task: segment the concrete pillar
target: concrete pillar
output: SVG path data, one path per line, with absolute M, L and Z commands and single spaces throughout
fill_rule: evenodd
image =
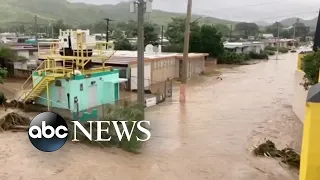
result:
M 318 84 L 312 87 L 309 91 L 307 99 L 305 122 L 304 121 L 303 139 L 301 155 L 300 170 L 300 180 L 320 180 L 320 145 L 319 141 L 320 133 L 320 82 Z

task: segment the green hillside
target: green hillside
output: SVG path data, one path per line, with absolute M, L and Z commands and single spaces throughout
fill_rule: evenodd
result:
M 305 24 L 307 26 L 312 27 L 316 27 L 317 22 L 317 18 L 312 19 L 308 20 L 301 19 L 301 18 L 294 17 L 292 18 L 288 18 L 281 21 L 279 22 L 282 24 L 286 26 L 292 26 L 295 22 L 296 24 L 296 22 L 298 18 L 300 23 L 301 22 Z
M 0 24 L 32 23 L 35 15 L 37 15 L 39 23 L 43 23 L 47 24 L 49 21 L 62 19 L 65 22 L 72 25 L 91 24 L 101 20 L 107 17 L 119 22 L 122 21 L 135 20 L 136 15 L 129 12 L 129 3 L 120 3 L 116 5 L 95 5 L 80 3 L 71 3 L 66 0 L 4 0 L 5 2 L 0 4 Z M 155 10 L 150 14 L 146 16 L 148 20 L 158 24 L 166 24 L 170 21 L 170 17 L 183 16 L 183 14 L 160 11 L 161 10 Z M 211 24 L 223 23 L 224 24 L 234 24 L 235 22 L 214 18 L 202 18 L 199 22 Z M 202 16 L 193 16 L 193 19 L 196 19 Z

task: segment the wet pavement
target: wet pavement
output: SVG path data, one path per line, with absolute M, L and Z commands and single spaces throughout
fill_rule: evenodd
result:
M 114 148 L 110 149 L 104 149 L 88 147 L 84 145 L 69 143 L 60 150 L 54 153 L 45 153 L 35 150 L 30 143 L 26 133 L 0 133 L 0 165 L 0 179 L 17 180 L 57 179 L 102 180 L 108 179 L 127 180 L 177 180 L 199 180 L 203 179 L 240 180 L 298 180 L 297 172 L 285 167 L 276 160 L 264 157 L 258 158 L 251 155 L 253 146 L 263 142 L 266 138 L 275 142 L 279 149 L 288 146 L 300 151 L 302 124 L 293 113 L 290 106 L 293 93 L 294 74 L 296 65 L 297 54 L 280 55 L 280 60 L 274 60 L 264 61 L 257 64 L 235 67 L 218 67 L 222 80 L 214 76 L 204 76 L 198 77 L 188 82 L 187 95 L 187 102 L 184 106 L 179 103 L 179 90 L 177 85 L 174 90 L 173 99 L 147 110 L 146 118 L 151 121 L 152 137 L 144 146 L 141 154 L 135 155 Z

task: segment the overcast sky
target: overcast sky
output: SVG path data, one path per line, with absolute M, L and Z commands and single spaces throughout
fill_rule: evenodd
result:
M 289 17 L 300 17 L 306 19 L 310 19 L 315 17 L 319 14 L 317 12 L 320 7 L 320 0 L 222 0 L 193 0 L 193 13 L 215 17 L 225 19 L 240 21 L 263 21 L 272 22 L 283 19 Z M 177 12 L 185 12 L 186 8 L 187 0 L 154 0 L 153 8 L 162 10 L 166 11 Z M 74 2 L 84 2 L 94 4 L 115 4 L 121 2 L 127 2 L 130 0 L 68 0 Z

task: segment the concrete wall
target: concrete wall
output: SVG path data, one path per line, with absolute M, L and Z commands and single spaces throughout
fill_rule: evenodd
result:
M 137 64 L 135 64 L 130 66 L 131 77 L 130 78 L 131 90 L 135 90 L 137 89 L 138 81 L 138 77 L 137 79 L 138 73 L 137 68 Z M 148 88 L 151 84 L 151 77 L 152 67 L 151 63 L 145 63 L 144 70 L 144 85 L 145 89 L 149 89 Z
M 17 50 L 17 55 L 20 56 L 24 57 L 28 59 L 29 59 L 29 54 L 30 56 L 29 50 L 19 50 L 18 52 Z
M 14 62 L 14 69 L 20 69 L 27 70 L 28 69 L 27 65 L 27 61 L 23 62 Z
M 69 109 L 74 112 L 78 111 L 76 105 L 74 101 L 77 97 L 79 106 L 79 111 L 86 110 L 104 104 L 113 103 L 120 98 L 119 95 L 119 76 L 118 71 L 116 71 L 112 73 L 103 72 L 99 75 L 93 76 L 88 78 L 82 77 L 74 79 L 75 80 L 58 79 L 50 84 L 49 91 L 50 106 L 56 108 Z M 47 94 L 46 89 L 40 96 L 44 98 L 38 98 L 36 102 L 37 104 L 41 104 L 47 106 Z M 42 78 L 36 75 L 33 76 L 35 86 Z M 68 93 L 69 95 L 69 103 L 68 100 Z M 61 81 L 58 83 L 55 81 Z
M 303 82 L 304 82 L 303 78 L 305 74 L 304 72 L 300 70 L 296 70 L 295 75 L 294 94 L 292 102 L 292 107 L 293 111 L 302 122 L 304 121 L 306 109 L 306 102 L 308 91 L 304 89 L 305 88 L 301 85 L 299 85 Z
M 21 69 L 14 69 L 14 76 L 20 78 L 29 78 L 30 75 L 31 77 L 32 72 L 33 71 Z
M 151 73 L 152 71 L 151 80 L 151 84 L 154 84 L 165 81 L 169 78 L 176 78 L 178 74 L 176 74 L 176 66 L 175 57 L 172 57 L 172 58 L 157 60 L 154 61 L 153 60 L 151 68 L 152 66 Z

